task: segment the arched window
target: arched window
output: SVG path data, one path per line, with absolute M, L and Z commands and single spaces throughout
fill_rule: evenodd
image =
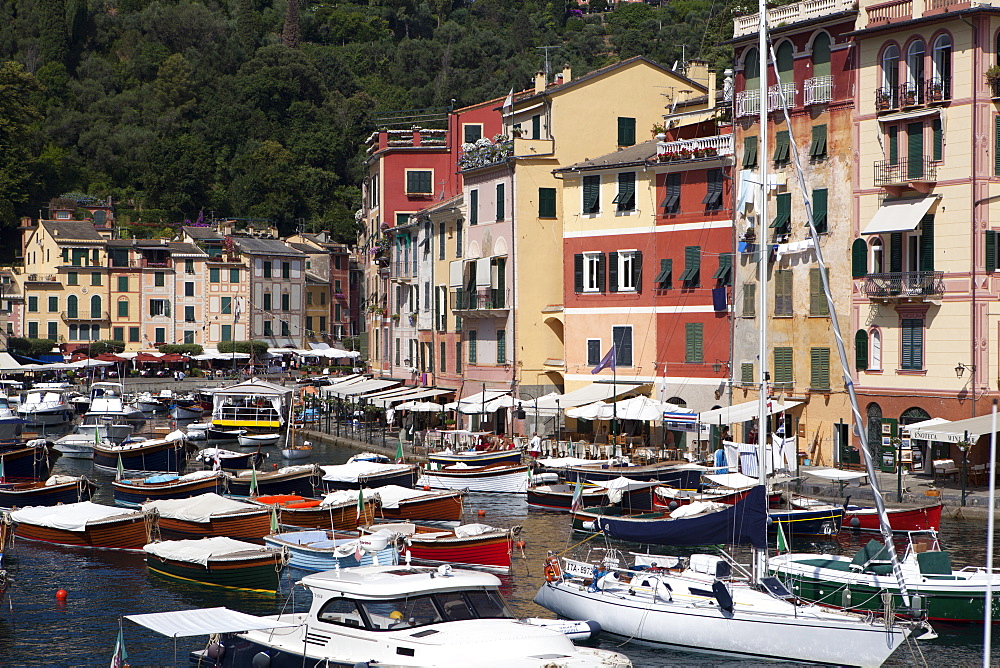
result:
M 878 448 L 881 443 L 882 410 L 879 404 L 873 402 L 868 405 L 867 410 L 867 434 L 868 448 L 873 457 L 878 452 Z
M 882 350 L 882 339 L 880 329 L 872 329 L 869 334 L 869 364 L 868 369 L 873 371 L 882 370 L 881 358 Z
M 759 57 L 757 48 L 751 48 L 746 51 L 744 59 L 744 68 L 745 90 L 757 89 L 759 86 Z
M 864 278 L 867 274 L 867 261 L 868 247 L 865 239 L 856 239 L 852 245 L 852 278 Z
M 932 51 L 932 78 L 928 87 L 928 92 L 932 101 L 946 100 L 950 98 L 952 47 L 952 41 L 950 36 L 945 33 L 936 38 Z
M 91 313 L 90 315 L 92 319 L 101 319 L 102 315 L 102 301 L 100 295 L 93 295 L 91 299 Z
M 67 298 L 67 318 L 79 318 L 78 309 L 78 297 L 75 295 L 69 295 Z
M 777 72 L 781 83 L 788 83 L 794 81 L 794 50 L 791 42 L 786 40 L 780 44 L 776 52 L 777 64 Z
M 907 53 L 907 85 L 903 104 L 918 104 L 923 102 L 922 88 L 924 84 L 925 74 L 924 60 L 925 54 L 925 47 L 923 41 L 916 40 L 910 44 Z
M 913 424 L 931 419 L 931 415 L 923 409 L 918 407 L 912 407 L 907 409 L 900 415 L 899 422 L 900 427 Z
M 868 369 L 868 335 L 867 331 L 863 329 L 858 329 L 855 335 L 855 362 L 857 371 L 863 371 Z
M 830 51 L 830 37 L 826 32 L 821 32 L 814 38 L 812 51 L 813 77 L 829 76 L 831 74 Z
M 675 396 L 667 400 L 667 402 L 683 408 L 687 406 L 686 402 L 684 399 Z
M 881 237 L 874 237 L 870 244 L 870 252 L 871 258 L 870 260 L 871 272 L 876 274 L 884 272 L 884 247 Z
M 880 93 L 881 102 L 885 102 L 888 106 L 893 107 L 897 106 L 897 97 L 899 78 L 899 51 L 897 45 L 890 45 L 883 50 L 882 61 L 882 87 Z

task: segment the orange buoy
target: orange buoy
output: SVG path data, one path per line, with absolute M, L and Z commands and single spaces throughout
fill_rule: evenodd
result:
M 480 517 L 482 517 L 486 515 L 486 511 L 484 509 L 480 509 L 477 511 L 477 515 Z
M 526 543 L 524 540 L 520 540 L 515 543 L 518 548 L 523 550 L 526 545 Z
M 276 463 L 272 463 L 272 470 L 277 470 L 278 468 L 278 464 Z
M 424 491 L 429 491 L 430 489 L 429 485 L 424 485 L 423 488 Z
M 68 595 L 67 591 L 64 589 L 58 589 L 55 595 L 58 601 L 65 601 Z

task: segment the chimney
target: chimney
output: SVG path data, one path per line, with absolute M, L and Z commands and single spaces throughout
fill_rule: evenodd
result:
M 569 83 L 571 80 L 571 68 L 569 63 L 566 63 L 563 67 L 562 73 L 562 77 L 563 83 Z
M 534 89 L 536 94 L 544 92 L 546 87 L 546 77 L 543 71 L 539 71 L 535 73 L 534 84 Z
M 708 65 L 707 61 L 701 60 L 690 60 L 686 66 L 686 76 L 690 79 L 700 84 L 708 86 Z
M 716 73 L 713 69 L 708 72 L 708 100 L 707 109 L 713 109 L 716 105 L 716 87 L 717 83 L 716 78 Z

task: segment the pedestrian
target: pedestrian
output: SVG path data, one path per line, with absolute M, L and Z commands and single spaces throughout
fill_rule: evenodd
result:
M 541 452 L 541 440 L 537 432 L 535 432 L 529 443 L 529 453 L 532 457 L 536 459 L 540 456 Z

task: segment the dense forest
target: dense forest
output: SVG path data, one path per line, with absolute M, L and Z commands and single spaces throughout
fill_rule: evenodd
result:
M 362 173 L 362 144 L 382 114 L 398 110 L 467 105 L 529 86 L 534 72 L 543 66 L 547 49 L 553 70 L 569 62 L 577 75 L 640 54 L 669 66 L 684 58 L 704 58 L 720 69 L 728 65 L 729 51 L 718 44 L 732 34 L 732 18 L 746 0 L 673 0 L 658 7 L 625 2 L 610 10 L 605 0 L 592 0 L 584 12 L 573 0 L 379 0 L 348 2 L 301 0 L 5 0 L 0 3 L 0 225 L 8 238 L 20 215 L 39 216 L 54 196 L 113 199 L 119 220 L 173 223 L 208 215 L 271 219 L 285 232 L 303 222 L 310 230 L 330 229 L 343 241 L 353 240 Z

